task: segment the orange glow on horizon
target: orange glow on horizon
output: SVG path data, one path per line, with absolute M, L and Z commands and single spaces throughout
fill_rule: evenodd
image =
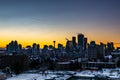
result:
M 84 30 L 82 31 L 81 31 L 78 29 L 76 29 L 70 28 L 65 30 L 63 29 L 58 29 L 60 30 L 52 29 L 48 29 L 38 30 L 34 30 L 30 29 L 30 31 L 25 29 L 26 30 L 21 29 L 21 30 L 16 29 L 6 30 L 2 30 L 0 33 L 1 33 L 0 36 L 1 36 L 0 43 L 0 47 L 4 47 L 5 48 L 7 44 L 8 44 L 13 40 L 17 40 L 19 44 L 22 44 L 22 47 L 26 47 L 28 45 L 32 46 L 33 43 L 39 44 L 42 49 L 44 45 L 53 45 L 53 42 L 55 39 L 56 43 L 56 48 L 58 43 L 63 44 L 64 47 L 66 45 L 66 41 L 65 38 L 68 38 L 70 41 L 72 38 L 72 36 L 76 36 L 76 42 L 77 40 L 77 34 L 74 32 L 80 32 L 84 34 L 84 36 L 88 38 L 88 43 L 93 40 L 96 41 L 97 45 L 98 44 L 101 42 L 105 43 L 105 45 L 108 41 L 109 42 L 119 43 L 120 37 L 117 37 L 120 35 L 116 35 L 114 32 L 110 34 L 105 31 L 101 32 L 103 33 L 99 32 L 98 32 L 97 28 L 95 31 L 89 29 L 89 30 L 86 31 L 88 32 L 83 32 L 87 30 L 82 29 Z M 120 45 L 119 44 L 115 44 L 115 47 L 120 47 Z
M 30 40 L 32 41 L 24 40 L 26 41 L 18 40 L 17 39 L 18 44 L 22 44 L 23 49 L 24 48 L 29 45 L 32 46 L 33 43 L 39 44 L 41 49 L 42 47 L 43 49 L 44 45 L 54 45 L 53 42 L 53 40 L 49 40 L 39 41 L 41 40 L 37 41 L 33 40 L 35 41 Z M 6 48 L 6 45 L 10 43 L 12 40 L 7 40 L 5 41 L 0 41 L 1 43 L 0 44 L 0 48 Z M 64 47 L 66 43 L 67 42 L 62 40 L 58 42 L 57 40 L 56 43 L 55 47 L 58 47 L 56 46 L 60 43 L 61 45 L 62 43 Z M 15 41 L 14 39 L 13 41 Z
M 26 40 L 24 41 L 22 40 L 17 40 L 18 42 L 18 44 L 22 44 L 23 49 L 24 48 L 29 45 L 32 46 L 33 43 L 39 44 L 41 49 L 42 47 L 43 49 L 44 45 L 53 45 L 53 40 L 47 40 L 39 41 L 41 40 L 37 41 L 33 40 L 35 41 L 30 40 L 32 41 L 28 40 L 30 41 Z M 6 40 L 2 41 L 1 39 L 0 44 L 0 48 L 6 48 L 6 45 L 10 43 L 12 40 L 8 40 L 4 41 Z M 56 39 L 56 46 L 55 44 L 56 48 L 59 43 L 60 43 L 61 45 L 62 43 L 65 48 L 66 42 L 66 40 L 61 40 L 63 39 L 57 41 Z M 115 48 L 120 47 L 120 44 L 114 44 L 114 46 Z M 100 42 L 98 41 L 96 41 L 96 44 L 100 44 Z M 106 41 L 102 42 L 105 44 L 106 44 Z M 88 44 L 90 41 L 92 40 L 88 40 Z

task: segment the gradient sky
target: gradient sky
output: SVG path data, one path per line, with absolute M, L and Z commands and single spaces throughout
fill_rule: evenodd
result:
M 76 36 L 78 32 L 79 33 L 83 33 L 87 37 L 89 41 L 94 40 L 99 43 L 100 42 L 104 42 L 104 43 L 112 41 L 116 43 L 120 43 L 120 0 L 0 0 L 0 46 L 3 47 L 7 44 L 12 40 L 16 40 L 20 43 L 24 45 L 22 46 L 30 45 L 35 42 L 41 44 L 41 48 L 44 44 L 53 44 L 53 40 L 56 40 L 57 43 L 61 43 L 65 45 L 66 40 L 65 39 L 66 36 L 70 40 L 72 36 Z

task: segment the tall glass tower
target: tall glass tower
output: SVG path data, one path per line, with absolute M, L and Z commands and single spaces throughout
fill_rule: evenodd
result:
M 78 46 L 84 48 L 84 35 L 80 33 L 78 35 Z

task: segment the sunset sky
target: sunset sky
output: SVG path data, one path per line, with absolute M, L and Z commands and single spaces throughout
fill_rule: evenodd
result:
M 98 43 L 100 42 L 104 42 L 104 43 L 112 41 L 116 43 L 120 43 L 120 0 L 0 0 L 0 47 L 4 47 L 12 40 L 16 40 L 20 43 L 25 47 L 26 45 L 30 45 L 35 42 L 39 44 L 43 47 L 43 44 L 53 44 L 53 39 L 54 41 L 55 39 L 56 43 L 61 43 L 65 45 L 66 41 L 65 38 L 71 39 L 72 36 L 77 36 L 77 33 L 82 33 L 87 37 L 89 41 L 94 40 Z

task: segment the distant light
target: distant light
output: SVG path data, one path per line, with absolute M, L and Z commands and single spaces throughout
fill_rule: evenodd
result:
M 120 49 L 118 49 L 119 50 L 120 52 Z
M 109 55 L 109 59 L 113 58 L 111 57 L 113 56 Z

